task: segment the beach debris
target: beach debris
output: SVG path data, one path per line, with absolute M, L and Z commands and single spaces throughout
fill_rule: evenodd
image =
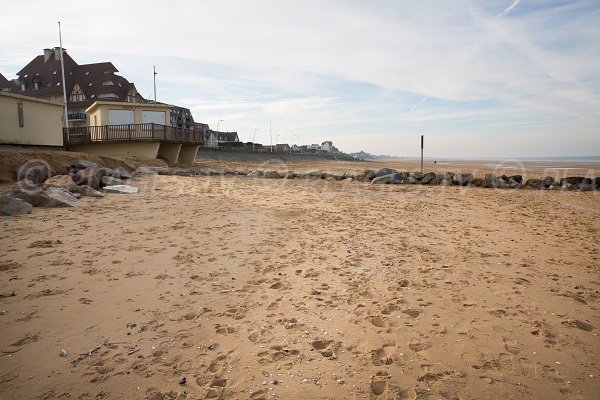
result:
M 218 348 L 219 347 L 219 343 L 218 342 L 214 342 L 207 346 L 208 351 L 209 350 L 214 350 Z
M 185 385 L 187 383 L 187 379 L 186 377 L 182 377 L 179 381 L 179 385 Z
M 5 215 L 10 216 L 27 214 L 31 213 L 33 206 L 22 199 L 9 196 L 2 195 L 0 198 L 0 215 Z M 4 221 L 4 225 L 10 225 L 10 221 L 8 224 Z
M 114 185 L 110 186 L 107 186 L 103 188 L 104 191 L 108 193 L 126 194 L 130 194 L 139 193 L 139 189 L 136 187 L 131 186 L 127 185 Z
M 141 350 L 139 349 L 142 349 L 141 348 L 137 347 L 137 346 L 132 349 L 128 351 L 127 355 L 131 355 L 139 351 Z
M 3 223 L 5 226 L 8 226 L 12 224 L 12 221 L 10 220 L 4 220 Z
M 64 349 L 61 349 L 59 352 L 59 356 L 64 358 L 68 356 L 68 352 Z

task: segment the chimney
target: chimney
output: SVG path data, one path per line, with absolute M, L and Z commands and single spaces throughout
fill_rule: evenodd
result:
M 54 51 L 55 59 L 58 61 L 60 61 L 60 47 L 54 47 Z M 63 54 L 66 53 L 66 49 L 64 47 L 63 50 Z
M 44 61 L 45 64 L 49 59 L 52 53 L 52 50 L 47 48 L 45 49 L 43 49 Z

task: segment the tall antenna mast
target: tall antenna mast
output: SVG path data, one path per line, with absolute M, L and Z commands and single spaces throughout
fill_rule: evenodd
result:
M 64 109 L 64 128 L 66 128 L 68 133 L 68 114 L 67 103 L 66 86 L 64 66 L 64 62 L 62 42 L 61 28 L 60 21 L 58 22 L 59 32 L 60 59 L 62 78 L 63 93 Z
M 154 89 L 154 100 L 155 104 L 157 102 L 156 95 L 156 78 L 157 72 L 156 74 L 155 66 L 153 66 L 153 71 Z

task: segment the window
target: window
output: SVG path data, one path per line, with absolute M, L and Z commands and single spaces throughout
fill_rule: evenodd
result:
M 99 93 L 98 98 L 114 98 L 118 99 L 119 98 L 117 94 L 113 93 L 103 93 L 105 94 L 100 94 Z
M 88 82 L 88 87 L 90 87 L 94 84 L 90 82 L 89 84 Z
M 85 96 L 77 84 L 76 86 L 71 94 L 70 99 L 71 103 L 72 102 L 84 101 L 86 99 Z
M 55 75 L 57 74 L 57 70 L 54 70 L 52 74 Z
M 88 71 L 86 71 L 85 74 L 85 76 L 89 76 L 90 72 Z
M 61 85 L 61 82 L 57 82 L 56 87 L 57 85 L 57 87 Z
M 102 85 L 103 86 L 114 86 L 114 84 L 111 80 L 107 80 L 103 82 Z

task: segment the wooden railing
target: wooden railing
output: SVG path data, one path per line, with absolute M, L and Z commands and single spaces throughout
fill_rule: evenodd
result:
M 110 125 L 63 128 L 63 140 L 65 146 L 80 144 L 103 142 L 152 141 L 178 143 L 189 143 L 201 145 L 204 143 L 202 131 L 198 131 L 151 123 L 144 124 Z

